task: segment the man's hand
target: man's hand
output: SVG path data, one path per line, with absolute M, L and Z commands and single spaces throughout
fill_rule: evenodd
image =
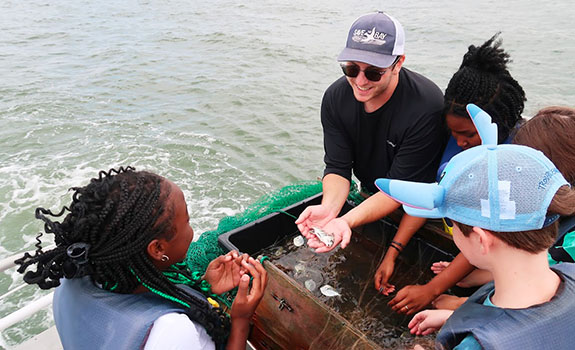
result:
M 351 237 L 351 230 L 348 224 L 344 219 L 340 218 L 335 218 L 327 223 L 326 225 L 320 228 L 327 234 L 333 236 L 334 240 L 333 244 L 329 247 L 319 240 L 317 236 L 308 232 L 308 246 L 315 249 L 315 252 L 322 253 L 330 251 L 336 247 L 340 244 L 343 249 L 349 244 Z
M 309 206 L 303 211 L 295 222 L 298 228 L 302 235 L 308 239 L 315 237 L 314 235 L 309 233 L 310 229 L 313 227 L 324 227 L 328 222 L 336 217 L 337 213 L 333 213 L 327 206 L 323 205 L 312 205 L 314 206 Z

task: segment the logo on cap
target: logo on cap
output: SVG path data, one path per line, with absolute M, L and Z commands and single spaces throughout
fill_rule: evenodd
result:
M 554 174 L 559 173 L 559 169 L 555 168 L 545 172 L 543 179 L 538 183 L 538 189 L 545 189 L 545 188 L 550 181 Z
M 371 30 L 361 29 L 355 29 L 353 33 L 352 40 L 358 43 L 364 44 L 379 45 L 384 45 L 386 42 L 385 38 L 388 34 L 381 32 L 377 32 L 375 26 Z

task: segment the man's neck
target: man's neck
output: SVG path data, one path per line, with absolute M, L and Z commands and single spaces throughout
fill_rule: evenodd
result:
M 387 103 L 392 96 L 398 84 L 399 78 L 399 74 L 396 74 L 391 78 L 388 87 L 381 94 L 374 98 L 364 103 L 364 108 L 365 112 L 370 113 L 374 112 L 380 108 Z

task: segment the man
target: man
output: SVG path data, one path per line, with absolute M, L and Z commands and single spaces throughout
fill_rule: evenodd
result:
M 301 232 L 308 240 L 308 244 L 318 252 L 329 251 L 339 244 L 345 249 L 350 240 L 351 228 L 377 220 L 391 213 L 399 207 L 399 203 L 377 191 L 373 182 L 380 177 L 433 183 L 440 158 L 447 136 L 442 119 L 443 96 L 439 88 L 427 78 L 402 67 L 405 60 L 404 49 L 404 32 L 400 22 L 383 12 L 375 12 L 360 17 L 351 25 L 346 46 L 338 58 L 345 76 L 334 82 L 324 94 L 321 110 L 321 118 L 324 132 L 325 162 L 326 166 L 323 179 L 323 199 L 321 205 L 307 207 L 296 221 Z M 362 191 L 375 194 L 341 217 L 337 217 L 348 195 L 352 173 L 361 181 Z M 426 220 L 403 215 L 398 232 L 415 232 Z M 328 247 L 309 232 L 312 227 L 318 227 L 334 236 L 334 244 Z M 408 239 L 396 246 L 398 252 Z M 383 289 L 376 281 L 376 288 Z

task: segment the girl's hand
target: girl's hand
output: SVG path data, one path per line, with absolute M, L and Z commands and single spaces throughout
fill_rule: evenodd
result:
M 247 260 L 248 256 L 247 254 L 239 255 L 237 251 L 230 251 L 230 252 L 217 258 L 210 262 L 203 277 L 211 286 L 211 291 L 215 294 L 221 294 L 235 288 L 240 282 L 240 280 L 245 271 L 241 264 L 242 261 Z
M 231 313 L 232 323 L 233 325 L 234 319 L 250 319 L 262 298 L 267 282 L 267 273 L 260 262 L 250 257 L 247 259 L 241 261 L 241 265 L 247 272 L 246 274 L 242 275 L 240 280 L 237 294 L 232 305 Z M 250 274 L 253 278 L 250 289 Z
M 408 325 L 411 334 L 420 335 L 427 335 L 432 333 L 440 329 L 453 312 L 452 310 L 426 310 L 416 314 L 413 318 Z
M 438 274 L 444 270 L 451 263 L 444 261 L 440 261 L 432 264 L 431 269 L 435 274 Z
M 431 304 L 431 303 L 436 297 L 428 283 L 425 285 L 409 285 L 402 288 L 388 304 L 394 312 L 403 313 L 409 315 L 413 314 Z
M 382 294 L 387 296 L 391 293 L 395 291 L 395 286 L 387 282 L 393 273 L 395 264 L 395 258 L 390 255 L 392 254 L 386 253 L 385 257 L 380 265 L 377 270 L 374 277 L 375 288 Z

